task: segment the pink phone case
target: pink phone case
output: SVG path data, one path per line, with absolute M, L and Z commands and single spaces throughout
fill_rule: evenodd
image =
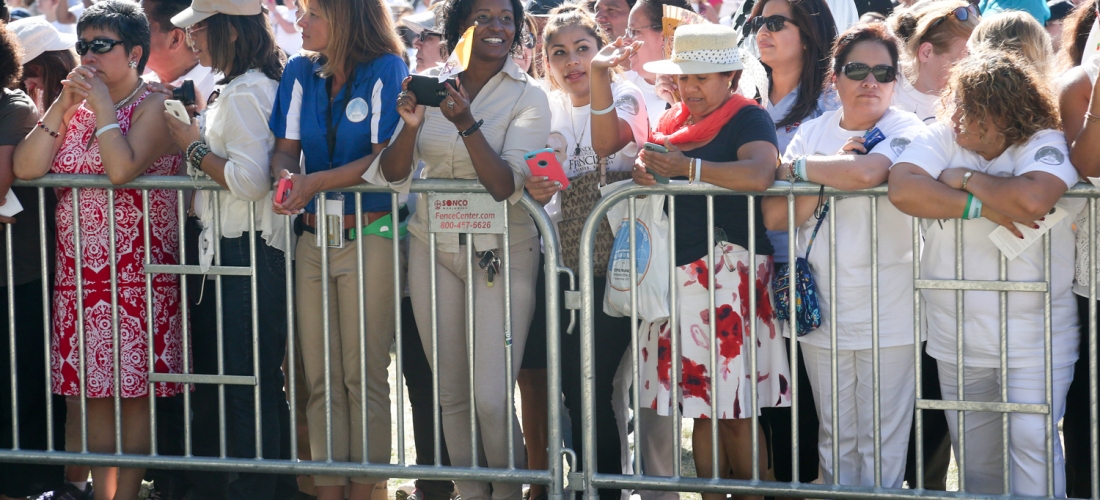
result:
M 561 165 L 557 159 L 553 150 L 549 148 L 535 151 L 526 154 L 525 159 L 533 176 L 546 176 L 549 180 L 561 182 L 561 190 L 565 190 L 570 184 L 568 179 Z
M 278 182 L 274 199 L 275 202 L 280 204 L 284 203 L 288 194 L 292 187 L 292 181 L 287 178 L 281 178 Z

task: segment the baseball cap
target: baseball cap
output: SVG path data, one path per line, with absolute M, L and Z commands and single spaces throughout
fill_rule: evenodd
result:
M 186 28 L 191 26 L 216 14 L 247 16 L 256 15 L 262 13 L 260 0 L 193 0 L 191 6 L 171 18 L 172 24 L 177 27 Z
M 73 34 L 62 34 L 49 22 L 43 16 L 35 16 L 12 21 L 8 26 L 17 36 L 24 50 L 21 63 L 24 64 L 36 58 L 45 52 L 71 49 L 75 47 L 77 36 Z
M 437 18 L 434 10 L 430 9 L 419 13 L 407 15 L 401 18 L 400 22 L 415 33 L 421 33 L 422 31 L 439 32 L 440 30 L 437 25 Z

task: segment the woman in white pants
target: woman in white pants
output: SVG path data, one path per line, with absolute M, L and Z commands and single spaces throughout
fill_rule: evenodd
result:
M 873 337 L 876 325 L 873 316 L 871 203 L 877 204 L 879 364 L 882 486 L 894 488 L 902 487 L 915 393 L 912 310 L 912 220 L 883 198 L 854 197 L 837 199 L 835 206 L 825 206 L 819 196 L 802 196 L 795 199 L 796 253 L 808 258 L 816 284 L 822 317 L 822 325 L 799 339 L 820 419 L 819 444 L 820 461 L 826 484 L 837 478 L 840 485 L 875 486 L 874 475 Z M 837 36 L 830 79 L 843 106 L 803 124 L 793 137 L 776 172 L 776 179 L 809 181 L 840 189 L 853 190 L 874 187 L 886 181 L 892 164 L 913 135 L 927 127 L 913 114 L 891 107 L 897 75 L 898 51 L 896 38 L 881 24 L 860 24 Z M 769 229 L 788 230 L 788 208 L 786 196 L 764 200 L 765 221 Z M 836 239 L 836 296 L 830 295 L 830 251 L 827 209 L 834 211 Z M 837 393 L 832 393 L 831 355 L 838 356 Z M 877 143 L 866 142 L 863 136 L 878 129 L 883 136 Z M 839 465 L 833 463 L 833 440 L 838 448 Z M 836 329 L 836 352 L 832 351 L 832 329 Z M 836 309 L 836 325 L 830 324 L 830 311 Z M 833 434 L 833 418 L 838 421 L 838 434 Z M 835 396 L 838 408 L 831 408 Z
M 1071 164 L 1055 98 L 1044 79 L 1016 55 L 980 48 L 955 66 L 943 101 L 949 105 L 939 116 L 939 122 L 914 139 L 891 170 L 889 198 L 902 212 L 924 219 L 924 247 L 921 259 L 921 279 L 956 280 L 955 224 L 962 224 L 962 279 L 967 280 L 1000 280 L 1001 253 L 989 236 L 1005 227 L 1009 239 L 1023 237 L 1020 228 L 1049 226 L 1050 255 L 1045 255 L 1043 240 L 1035 241 L 1006 263 L 1007 279 L 1018 282 L 1040 282 L 1049 285 L 1049 317 L 1043 292 L 1007 292 L 1007 309 L 1002 312 L 998 292 L 964 291 L 963 310 L 957 310 L 954 290 L 923 290 L 924 318 L 927 323 L 927 352 L 937 359 L 943 399 L 1001 403 L 1002 390 L 1010 403 L 1046 404 L 1048 396 L 1053 403 L 1049 414 L 1010 413 L 1008 450 L 1002 449 L 1002 414 L 990 412 L 964 412 L 965 462 L 960 464 L 967 492 L 1047 496 L 1046 438 L 1050 437 L 1054 456 L 1054 496 L 1065 496 L 1065 467 L 1059 435 L 1051 425 L 1062 418 L 1078 350 L 1078 320 L 1076 303 L 1071 289 L 1074 272 L 1073 217 L 1080 211 L 1084 200 L 1060 198 L 1079 176 Z M 956 411 L 946 412 L 956 458 L 960 451 L 960 429 Z M 956 320 L 964 314 L 962 368 L 958 367 Z M 1010 459 L 1009 492 L 1003 492 L 1002 461 L 1006 452 Z M 1007 342 L 1002 347 L 1000 339 L 1002 313 L 1007 321 Z M 1045 349 L 1046 316 L 1051 326 L 1051 352 Z M 1052 394 L 1045 391 L 1047 362 L 1052 370 Z M 999 370 L 1002 348 L 1007 354 L 1007 374 Z M 961 398 L 956 386 L 960 370 L 965 391 Z

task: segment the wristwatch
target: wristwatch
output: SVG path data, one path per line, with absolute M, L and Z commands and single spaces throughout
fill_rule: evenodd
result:
M 967 185 L 969 181 L 975 172 L 975 170 L 970 170 L 964 174 L 962 178 L 962 182 L 961 189 L 967 192 Z

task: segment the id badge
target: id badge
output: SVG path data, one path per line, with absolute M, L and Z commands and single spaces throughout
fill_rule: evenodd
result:
M 325 245 L 331 248 L 343 248 L 345 243 L 344 236 L 345 232 L 344 223 L 344 204 L 342 199 L 334 199 L 336 200 L 325 199 L 325 217 L 326 221 L 325 228 Z

